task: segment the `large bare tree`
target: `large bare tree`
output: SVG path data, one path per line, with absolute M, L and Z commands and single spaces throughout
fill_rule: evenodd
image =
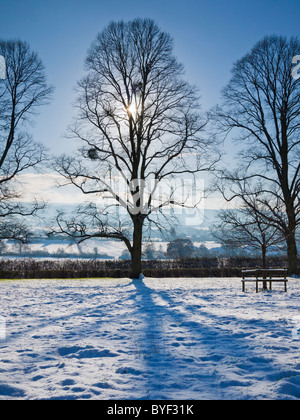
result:
M 300 42 L 298 38 L 287 39 L 279 36 L 269 36 L 257 43 L 249 53 L 235 63 L 232 72 L 232 78 L 223 91 L 224 104 L 215 111 L 221 130 L 226 133 L 238 128 L 239 134 L 237 141 L 244 146 L 238 158 L 240 164 L 237 171 L 224 171 L 222 177 L 227 180 L 231 197 L 237 196 L 234 185 L 244 181 L 252 183 L 252 191 L 261 202 L 262 208 L 268 209 L 261 214 L 271 226 L 277 227 L 284 235 L 287 244 L 289 268 L 290 273 L 297 273 L 297 261 L 296 230 L 300 223 L 300 80 L 293 77 L 293 58 L 300 52 Z
M 48 101 L 53 89 L 47 85 L 44 66 L 36 53 L 32 52 L 28 43 L 18 40 L 3 41 L 3 39 L 0 43 L 0 54 L 5 60 L 5 71 L 3 71 L 3 80 L 0 80 L 0 223 L 0 239 L 14 239 L 22 241 L 27 241 L 27 230 L 26 225 L 20 218 L 33 215 L 44 205 L 37 202 L 27 205 L 17 202 L 20 198 L 20 187 L 18 181 L 19 175 L 30 169 L 36 169 L 39 164 L 45 160 L 46 156 L 45 147 L 33 141 L 26 129 L 32 117 L 39 107 Z
M 89 49 L 85 64 L 89 74 L 79 82 L 77 106 L 79 110 L 77 121 L 72 128 L 72 136 L 80 141 L 81 146 L 76 156 L 63 156 L 58 161 L 56 167 L 69 183 L 73 184 L 85 194 L 101 194 L 112 199 L 111 204 L 113 208 L 121 207 L 126 210 L 129 222 L 127 231 L 121 225 L 121 220 L 113 226 L 111 214 L 99 211 L 99 206 L 91 204 L 75 217 L 68 220 L 58 217 L 58 221 L 61 231 L 80 240 L 96 237 L 113 238 L 123 240 L 131 254 L 132 264 L 132 278 L 138 278 L 142 270 L 141 262 L 142 252 L 143 228 L 146 221 L 155 210 L 160 210 L 175 203 L 186 204 L 186 200 L 176 195 L 176 187 L 170 188 L 168 194 L 163 186 L 165 180 L 195 175 L 204 170 L 209 170 L 217 159 L 213 147 L 213 141 L 200 137 L 207 121 L 199 114 L 198 90 L 183 80 L 183 67 L 173 55 L 173 42 L 170 35 L 160 30 L 152 20 L 144 19 L 137 19 L 126 23 L 112 23 L 99 34 Z

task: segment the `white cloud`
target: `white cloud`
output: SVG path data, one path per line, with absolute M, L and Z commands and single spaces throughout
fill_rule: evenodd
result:
M 75 204 L 81 204 L 86 198 L 75 186 L 67 186 L 59 187 L 59 184 L 63 184 L 64 180 L 60 175 L 52 173 L 40 174 L 29 173 L 27 174 L 18 175 L 17 180 L 20 186 L 21 195 L 18 201 L 25 202 L 32 202 L 35 198 L 50 203 Z

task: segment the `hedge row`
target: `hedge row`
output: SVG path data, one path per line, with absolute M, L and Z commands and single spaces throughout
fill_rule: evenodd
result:
M 21 271 L 14 271 L 0 270 L 0 279 L 54 279 L 59 278 L 63 279 L 82 278 L 125 278 L 130 276 L 130 270 L 112 269 L 114 270 L 99 270 L 95 271 L 91 270 L 47 270 L 33 271 L 29 270 Z M 210 277 L 237 277 L 241 275 L 241 269 L 237 268 L 197 268 L 192 268 L 188 269 L 184 268 L 177 268 L 173 269 L 147 269 L 143 270 L 143 274 L 147 277 L 157 278 L 186 277 L 193 277 L 197 278 Z
M 16 259 L 12 260 L 0 260 L 0 279 L 26 279 L 31 278 L 35 279 L 40 278 L 96 278 L 103 277 L 120 278 L 129 277 L 130 273 L 130 261 L 124 261 L 82 260 L 70 259 L 61 261 L 51 260 Z M 230 259 L 205 258 L 200 259 L 144 261 L 143 266 L 144 266 L 143 273 L 146 277 L 237 277 L 241 275 L 242 267 L 250 268 L 260 266 L 259 260 L 255 259 L 238 258 Z M 282 258 L 274 258 L 268 266 L 273 268 L 286 267 L 286 260 Z

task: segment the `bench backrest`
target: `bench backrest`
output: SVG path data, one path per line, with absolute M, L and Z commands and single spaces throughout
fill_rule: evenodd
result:
M 286 269 L 244 269 L 246 270 L 242 270 L 242 272 L 243 276 L 248 275 L 246 276 L 262 277 L 266 278 L 275 277 L 282 277 L 282 276 L 286 277 L 288 274 L 288 270 Z

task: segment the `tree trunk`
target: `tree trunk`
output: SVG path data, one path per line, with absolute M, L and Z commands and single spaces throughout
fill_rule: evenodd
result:
M 296 229 L 296 218 L 295 211 L 293 206 L 290 202 L 287 207 L 288 225 L 288 231 L 285 236 L 286 236 L 287 249 L 288 259 L 288 270 L 290 275 L 293 274 L 297 274 L 297 248 L 295 235 Z
M 267 268 L 266 260 L 267 248 L 265 244 L 262 244 L 261 250 L 262 252 L 262 268 L 265 269 Z
M 264 243 L 262 246 L 262 268 L 264 269 L 268 268 L 266 266 L 266 247 Z M 263 290 L 267 290 L 267 281 L 263 281 Z M 266 275 L 264 273 L 263 279 L 266 279 Z
M 294 235 L 288 235 L 286 239 L 287 244 L 288 264 L 288 270 L 290 275 L 293 274 L 298 274 L 297 271 L 297 247 L 295 237 Z
M 134 227 L 133 236 L 133 244 L 131 250 L 131 278 L 134 279 L 138 279 L 140 275 L 141 273 L 142 275 L 142 247 L 143 225 L 143 220 L 140 219 L 137 215 L 133 220 Z

